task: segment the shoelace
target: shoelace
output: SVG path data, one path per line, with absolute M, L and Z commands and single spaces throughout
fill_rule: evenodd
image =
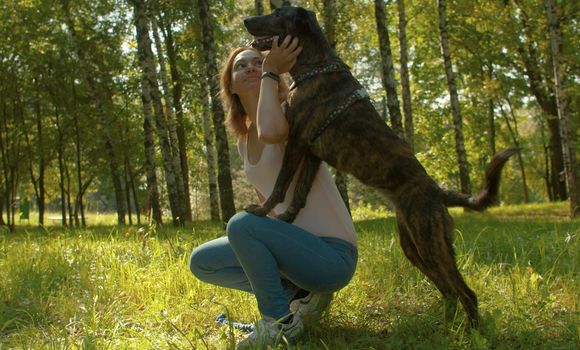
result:
M 218 323 L 231 326 L 246 333 L 250 333 L 254 331 L 254 324 L 242 323 L 228 320 L 225 314 L 222 313 L 217 316 L 215 320 Z

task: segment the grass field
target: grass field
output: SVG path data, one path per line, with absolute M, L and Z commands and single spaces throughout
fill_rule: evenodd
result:
M 402 255 L 392 217 L 384 218 L 384 214 L 362 209 L 354 211 L 360 241 L 358 269 L 352 282 L 337 294 L 329 312 L 294 349 L 580 349 L 580 329 L 578 268 L 580 255 L 580 220 L 572 221 L 566 217 L 567 203 L 496 208 L 485 214 L 453 212 L 456 222 L 456 247 L 458 264 L 468 283 L 478 294 L 483 322 L 479 330 L 473 331 L 466 327 L 464 311 L 460 308 L 452 321 L 443 322 L 443 305 L 437 291 Z M 201 242 L 223 235 L 222 226 L 205 222 L 197 222 L 184 228 L 94 226 L 84 229 L 63 229 L 56 225 L 43 229 L 19 226 L 15 232 L 0 232 L 0 349 L 232 349 L 236 340 L 243 336 L 240 332 L 213 322 L 216 315 L 226 311 L 233 320 L 249 322 L 259 316 L 252 295 L 216 287 L 199 282 L 189 273 L 188 260 L 190 251 Z

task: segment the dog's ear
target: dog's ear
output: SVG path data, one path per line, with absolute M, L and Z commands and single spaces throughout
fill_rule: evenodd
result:
M 320 28 L 317 20 L 316 15 L 313 11 L 307 10 L 303 8 L 298 8 L 297 15 L 297 23 L 300 25 L 297 27 L 308 28 L 311 32 L 315 32 Z

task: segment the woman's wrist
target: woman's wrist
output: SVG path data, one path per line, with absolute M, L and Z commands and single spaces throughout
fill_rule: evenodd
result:
M 266 78 L 271 79 L 277 82 L 280 82 L 280 78 L 279 74 L 276 73 L 271 71 L 263 71 L 263 73 L 261 75 L 261 79 L 265 79 Z
M 280 70 L 278 67 L 272 66 L 269 64 L 263 64 L 262 67 L 262 71 L 264 72 L 269 71 L 279 75 L 280 74 L 281 74 Z

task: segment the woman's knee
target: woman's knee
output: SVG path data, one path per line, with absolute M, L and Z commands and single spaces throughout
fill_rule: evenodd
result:
M 211 268 L 213 260 L 217 258 L 206 249 L 204 249 L 204 245 L 201 245 L 193 250 L 190 256 L 189 264 L 190 270 L 194 276 L 203 281 L 207 279 L 204 277 L 214 272 L 212 268 Z
M 254 215 L 246 212 L 239 212 L 232 217 L 228 222 L 226 229 L 228 237 L 231 241 L 235 241 L 240 238 L 245 236 L 251 232 L 251 227 L 256 225 L 255 221 L 259 218 Z
M 189 264 L 190 270 L 194 276 L 199 277 L 203 272 L 203 252 L 197 248 L 192 251 L 192 252 L 190 256 Z

